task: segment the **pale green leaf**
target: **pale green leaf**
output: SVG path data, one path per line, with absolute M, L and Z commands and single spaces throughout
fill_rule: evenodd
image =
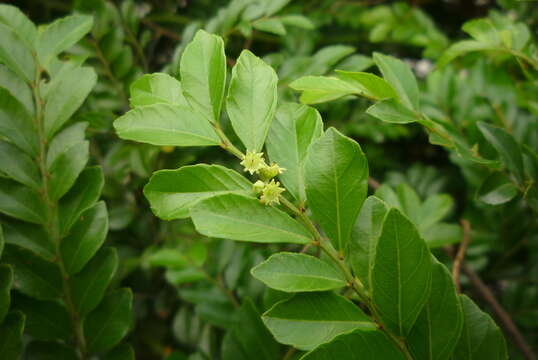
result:
M 30 114 L 20 102 L 10 94 L 8 90 L 0 87 L 0 135 L 5 137 L 20 149 L 30 155 L 34 155 L 37 154 L 38 148 L 38 139 L 33 126 L 33 120 Z
M 233 170 L 217 165 L 196 164 L 198 165 L 187 166 L 174 170 L 162 170 L 155 172 L 148 183 L 144 188 L 144 194 L 149 201 L 152 209 L 156 216 L 166 220 L 189 217 L 189 209 L 199 201 L 218 194 L 237 193 L 248 195 L 252 193 L 252 184 L 245 178 Z
M 14 6 L 6 4 L 0 4 L 0 22 L 12 29 L 16 34 L 25 44 L 26 47 L 30 50 L 34 50 L 35 40 L 37 36 L 37 31 L 36 27 L 28 17 L 18 8 Z
M 29 83 L 35 80 L 35 63 L 31 51 L 17 34 L 15 30 L 0 22 L 0 62 L 4 63 L 10 70 Z
M 367 192 L 368 166 L 367 160 L 359 144 L 339 132 L 333 128 L 329 128 L 324 134 L 309 147 L 305 165 L 305 181 L 308 203 L 314 217 L 318 222 L 339 251 L 345 252 L 352 229 Z
M 500 172 L 494 172 L 486 178 L 477 191 L 477 198 L 483 202 L 490 205 L 498 205 L 503 204 L 513 199 L 519 192 L 517 187 L 507 176 Z
M 287 292 L 303 292 L 322 291 L 336 289 L 346 286 L 346 283 L 342 276 L 334 267 L 319 259 L 309 255 L 297 253 L 282 252 L 273 255 L 265 261 L 251 269 L 251 273 L 254 277 L 263 282 L 268 286 L 274 289 Z
M 368 114 L 380 120 L 390 123 L 403 124 L 415 122 L 419 119 L 418 115 L 410 109 L 404 106 L 394 99 L 390 99 L 381 101 L 369 107 L 366 111 Z
M 312 236 L 305 227 L 285 213 L 273 207 L 261 204 L 257 199 L 235 194 L 226 194 L 212 197 L 201 201 L 189 210 L 197 231 L 206 236 L 244 241 L 267 243 L 294 243 L 305 244 L 312 241 Z
M 276 17 L 271 18 L 263 18 L 252 23 L 253 28 L 265 32 L 271 33 L 277 35 L 286 35 L 286 29 L 282 21 Z
M 226 77 L 226 60 L 224 50 L 224 44 L 222 38 L 218 36 L 210 34 L 203 30 L 198 30 L 192 42 L 187 45 L 181 58 L 180 68 L 181 82 L 184 96 L 194 110 L 207 120 L 214 123 L 219 121 L 224 96 Z
M 146 74 L 131 84 L 130 89 L 130 99 L 129 99 L 131 107 L 134 107 L 150 105 L 161 103 L 172 105 L 176 105 L 185 107 L 189 106 L 183 95 L 182 90 L 181 83 L 177 80 L 169 75 L 164 73 L 155 73 L 151 74 Z
M 37 191 L 41 185 L 41 181 L 38 168 L 35 162 L 26 154 L 10 143 L 0 140 L 0 173 L 3 173 L 12 179 Z
M 26 82 L 7 67 L 7 66 L 0 64 L 0 87 L 5 89 L 16 99 L 23 105 L 27 113 L 32 117 L 34 113 L 34 107 L 32 91 Z
M 277 340 L 281 343 L 293 346 L 303 350 L 311 350 L 321 344 L 329 342 L 336 336 L 356 329 L 375 330 L 377 326 L 363 313 L 360 308 L 345 298 L 330 292 L 321 292 L 319 293 L 300 293 L 287 300 L 278 303 L 262 315 L 262 320 Z
M 209 122 L 189 108 L 165 104 L 155 104 L 155 105 L 139 107 L 128 112 L 119 118 L 114 122 L 114 126 L 119 137 L 124 139 L 137 141 L 162 146 L 205 146 L 218 145 L 220 141 Z
M 305 76 L 296 80 L 289 84 L 290 87 L 295 90 L 302 91 L 300 99 L 303 104 L 313 104 L 326 102 L 340 98 L 349 95 L 356 94 L 357 88 L 345 81 L 335 77 L 319 76 Z
M 354 72 L 338 70 L 336 72 L 338 77 L 343 80 L 346 81 L 356 87 L 359 94 L 373 100 L 379 100 L 397 97 L 396 93 L 392 86 L 383 79 L 373 74 L 364 72 Z

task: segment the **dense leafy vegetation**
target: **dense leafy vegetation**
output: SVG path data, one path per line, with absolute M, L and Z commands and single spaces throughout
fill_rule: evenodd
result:
M 538 237 L 538 49 L 534 40 L 538 17 L 538 3 L 503 0 L 496 2 L 394 2 L 254 0 L 210 1 L 27 1 L 0 7 L 0 358 L 5 359 L 400 359 L 536 359 L 538 313 Z

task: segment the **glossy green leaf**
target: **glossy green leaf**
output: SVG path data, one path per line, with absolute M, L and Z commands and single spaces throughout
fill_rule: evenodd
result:
M 73 329 L 70 317 L 65 306 L 58 302 L 50 301 L 42 301 L 23 296 L 18 296 L 13 299 L 13 308 L 19 310 L 24 313 L 26 317 L 25 328 L 25 332 L 36 339 L 43 340 L 54 340 L 59 339 L 68 341 L 71 338 Z
M 377 100 L 392 98 L 397 97 L 397 95 L 392 86 L 383 79 L 373 74 L 364 72 L 356 72 L 337 70 L 336 72 L 338 77 L 343 80 L 346 81 L 356 87 L 361 96 L 364 96 L 370 99 Z
M 75 309 L 78 314 L 83 317 L 97 306 L 101 301 L 110 282 L 116 271 L 118 264 L 118 257 L 115 248 L 107 248 L 100 252 L 77 274 L 70 279 L 70 285 L 72 301 Z
M 380 120 L 390 123 L 401 124 L 405 124 L 415 122 L 419 119 L 418 115 L 415 112 L 401 104 L 397 100 L 391 99 L 381 101 L 369 107 L 366 111 L 368 114 Z
M 72 15 L 59 19 L 48 25 L 38 34 L 36 46 L 37 50 L 37 54 L 41 65 L 47 67 L 52 58 L 58 55 L 62 52 L 68 49 L 75 44 L 92 29 L 93 23 L 93 17 L 86 15 Z
M 97 76 L 94 70 L 89 67 L 74 67 L 61 72 L 52 80 L 45 96 L 44 125 L 45 135 L 50 139 L 71 117 L 82 104 L 96 83 Z
M 1 264 L 0 267 L 0 325 L 5 317 L 10 307 L 11 302 L 10 293 L 13 280 L 13 271 L 10 265 Z
M 505 174 L 498 172 L 494 172 L 484 180 L 477 192 L 477 198 L 483 202 L 492 205 L 498 205 L 503 204 L 511 200 L 518 195 L 519 192 L 517 187 Z
M 22 104 L 26 111 L 29 115 L 33 116 L 34 112 L 34 107 L 32 91 L 26 82 L 12 71 L 2 64 L 0 64 L 0 87 L 5 89 L 15 98 Z
M 267 138 L 266 147 L 269 157 L 271 161 L 286 169 L 279 177 L 286 188 L 294 197 L 304 203 L 306 201 L 304 171 L 304 165 L 309 145 L 321 136 L 323 131 L 323 123 L 319 112 L 313 108 L 303 105 L 292 103 L 286 103 L 278 107 L 277 111 Z
M 12 244 L 26 249 L 48 261 L 53 261 L 56 255 L 55 249 L 55 245 L 51 242 L 50 237 L 42 226 L 36 225 L 21 221 L 4 219 L 3 222 L 4 235 L 6 244 Z
M 455 349 L 453 359 L 470 360 L 479 360 L 483 359 L 498 360 L 506 360 L 508 357 L 505 340 L 501 331 L 490 316 L 479 309 L 475 303 L 465 295 L 459 295 L 463 310 L 464 316 L 464 323 L 460 339 Z
M 99 306 L 88 315 L 84 323 L 84 332 L 89 352 L 100 352 L 110 349 L 116 345 L 127 333 L 131 324 L 132 294 L 130 289 L 123 288 L 115 291 L 106 296 Z
M 279 358 L 279 345 L 272 337 L 270 333 L 264 325 L 256 308 L 250 299 L 246 299 L 237 313 L 236 323 L 226 335 L 223 341 L 222 354 L 223 360 L 243 360 L 258 359 L 271 360 Z
M 119 137 L 128 140 L 132 140 L 156 145 L 167 146 L 203 146 L 218 145 L 220 141 L 209 122 L 205 121 L 202 117 L 189 108 L 165 104 L 156 104 L 150 106 L 138 107 L 128 112 L 119 118 L 114 122 L 114 126 Z
M 0 135 L 7 138 L 20 149 L 30 155 L 34 155 L 37 154 L 38 144 L 38 139 L 33 127 L 33 121 L 30 115 L 22 104 L 5 89 L 0 87 Z
M 192 42 L 187 45 L 181 58 L 180 71 L 183 94 L 193 109 L 204 118 L 211 122 L 218 122 L 223 101 L 225 88 L 226 76 L 226 60 L 224 50 L 224 44 L 222 38 L 218 36 L 210 34 L 203 30 L 198 30 Z
M 306 193 L 313 216 L 318 222 L 339 251 L 345 251 L 354 224 L 367 192 L 368 166 L 367 160 L 358 143 L 343 135 L 334 128 L 329 128 L 324 135 L 314 142 L 309 148 L 305 164 L 305 177 Z
M 498 152 L 503 163 L 516 177 L 519 183 L 522 184 L 525 178 L 525 175 L 521 148 L 512 135 L 507 132 L 503 129 L 483 122 L 477 122 L 478 127 L 486 139 Z
M 282 21 L 278 18 L 263 18 L 252 23 L 252 25 L 255 29 L 265 32 L 271 33 L 277 35 L 286 35 L 286 29 Z
M 12 5 L 4 4 L 0 4 L 0 22 L 7 26 L 24 42 L 26 47 L 30 50 L 34 48 L 37 31 L 36 27 L 20 9 Z
M 23 345 L 22 340 L 25 318 L 24 314 L 18 311 L 12 312 L 7 315 L 3 323 L 0 324 L 0 359 L 19 359 L 23 351 Z
M 376 244 L 381 232 L 384 220 L 389 210 L 387 204 L 380 199 L 374 196 L 370 196 L 365 201 L 361 209 L 356 222 L 352 230 L 349 246 L 349 253 L 350 263 L 355 274 L 362 282 L 365 287 L 369 288 L 369 278 L 375 256 Z
M 100 167 L 95 166 L 85 168 L 81 173 L 68 193 L 63 196 L 59 203 L 59 226 L 61 234 L 66 234 L 79 217 L 81 213 L 96 203 L 99 197 L 104 184 L 104 178 L 103 173 Z
M 4 254 L 2 258 L 2 262 L 12 265 L 14 272 L 14 287 L 21 292 L 37 299 L 46 300 L 51 300 L 59 298 L 62 294 L 63 288 L 62 277 L 59 269 L 57 265 L 44 260 L 27 250 L 11 245 L 6 247 Z
M 353 85 L 345 81 L 335 77 L 317 76 L 305 76 L 298 79 L 289 84 L 290 87 L 295 90 L 302 91 L 300 99 L 303 104 L 314 104 L 326 102 L 340 98 L 349 95 L 357 94 L 357 88 Z
M 300 358 L 302 360 L 328 360 L 339 359 L 343 360 L 352 359 L 358 359 L 358 354 L 361 360 L 402 360 L 407 359 L 403 354 L 390 339 L 387 335 L 380 331 L 370 331 L 356 330 L 350 333 L 339 335 L 330 342 L 322 345 Z
M 265 261 L 251 269 L 251 273 L 254 277 L 263 282 L 268 286 L 274 289 L 287 292 L 303 292 L 322 291 L 336 289 L 346 286 L 346 283 L 342 276 L 334 267 L 323 261 L 315 257 L 309 255 L 298 253 L 281 252 L 271 256 Z
M 394 88 L 402 104 L 410 109 L 419 110 L 419 92 L 416 79 L 409 65 L 396 58 L 378 53 L 373 53 L 373 59 L 383 75 L 384 79 Z
M 259 152 L 263 146 L 276 110 L 277 100 L 277 85 L 278 79 L 274 70 L 262 60 L 247 50 L 243 50 L 232 70 L 232 74 L 226 104 L 226 109 L 234 130 L 245 146 L 247 150 Z
M 407 336 L 428 299 L 431 286 L 431 255 L 425 243 L 421 238 L 415 226 L 398 210 L 393 208 L 388 212 L 383 225 L 382 231 L 377 243 L 373 267 L 370 274 L 370 285 L 373 304 L 387 328 L 401 336 Z
M 0 61 L 3 63 L 12 71 L 27 82 L 32 82 L 35 78 L 35 62 L 30 49 L 24 43 L 17 33 L 17 31 L 9 27 L 3 23 L 0 23 Z
M 0 140 L 0 172 L 3 173 L 12 179 L 33 189 L 38 190 L 40 186 L 40 178 L 39 171 L 35 162 L 27 155 L 19 149 L 10 143 Z
M 252 193 L 252 184 L 245 178 L 236 172 L 219 165 L 215 165 L 197 164 L 198 165 L 187 166 L 174 170 L 161 170 L 154 173 L 150 179 L 149 183 L 144 187 L 144 194 L 149 201 L 153 212 L 162 219 L 169 220 L 189 217 L 189 209 L 199 201 L 218 194 L 237 193 L 248 195 Z
M 22 185 L 6 179 L 0 178 L 0 212 L 12 217 L 29 222 L 38 224 L 42 224 L 46 222 L 46 217 L 45 206 L 41 198 L 38 193 Z
M 323 292 L 319 293 L 300 293 L 287 300 L 280 302 L 275 305 L 262 316 L 262 320 L 273 335 L 280 343 L 287 344 L 305 350 L 311 350 L 319 345 L 330 341 L 336 336 L 356 329 L 375 330 L 377 326 L 363 313 L 360 308 L 345 298 L 330 292 Z
M 84 131 L 86 127 L 86 123 L 77 123 L 62 131 L 51 141 L 47 157 L 47 166 L 50 176 L 48 185 L 49 197 L 54 200 L 57 200 L 70 190 L 77 178 L 84 168 L 89 158 L 89 142 L 84 140 Z
M 407 338 L 407 342 L 412 354 L 418 359 L 431 360 L 448 360 L 450 357 L 459 339 L 463 324 L 463 314 L 459 300 L 454 287 L 451 275 L 444 265 L 434 259 L 432 269 L 432 286 L 430 296 L 427 302 Z
M 164 73 L 153 73 L 144 75 L 130 85 L 130 98 L 129 100 L 131 107 L 145 106 L 162 103 L 163 104 L 176 105 L 185 107 L 189 106 L 183 95 L 182 90 L 181 83 L 177 80 L 169 75 Z
M 79 220 L 75 223 L 68 236 L 62 240 L 60 248 L 64 264 L 65 270 L 70 274 L 77 274 L 95 254 L 104 242 L 108 231 L 108 216 L 105 203 L 101 201 L 96 204 L 82 213 Z
M 225 194 L 212 197 L 201 201 L 189 210 L 197 231 L 205 236 L 243 241 L 266 243 L 294 243 L 305 244 L 312 241 L 312 236 L 305 227 L 285 213 L 275 208 L 261 204 L 259 200 L 236 194 Z

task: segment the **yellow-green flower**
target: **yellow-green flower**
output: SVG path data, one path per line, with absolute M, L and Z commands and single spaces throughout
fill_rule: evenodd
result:
M 258 172 L 262 168 L 267 166 L 264 160 L 263 156 L 263 152 L 257 153 L 255 151 L 251 151 L 247 150 L 246 154 L 240 164 L 244 167 L 244 171 L 248 171 L 251 175 Z
M 279 167 L 276 163 L 272 163 L 272 165 L 271 166 L 267 166 L 267 165 L 259 170 L 259 175 L 263 180 L 267 181 L 273 178 L 278 175 L 284 173 L 282 172 L 286 170 L 287 169 Z
M 266 184 L 262 191 L 262 196 L 261 194 L 260 200 L 263 204 L 267 205 L 280 204 L 279 199 L 280 194 L 286 190 L 280 186 L 280 183 L 273 180 Z
M 257 194 L 261 193 L 266 185 L 263 181 L 259 180 L 257 180 L 253 185 L 253 191 Z

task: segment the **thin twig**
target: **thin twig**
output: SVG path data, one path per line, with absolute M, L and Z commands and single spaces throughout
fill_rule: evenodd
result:
M 463 232 L 463 238 L 462 242 L 454 259 L 452 270 L 452 276 L 454 284 L 458 293 L 462 292 L 461 291 L 460 276 L 460 271 L 465 255 L 465 253 L 470 241 L 470 224 L 467 220 L 463 219 L 460 222 L 462 226 Z
M 375 190 L 376 190 L 381 186 L 379 182 L 375 179 L 371 177 L 368 178 L 368 183 L 371 188 Z
M 147 19 L 144 18 L 140 20 L 142 23 L 156 31 L 158 35 L 162 35 L 174 40 L 178 41 L 182 40 L 180 35 L 173 32 Z

